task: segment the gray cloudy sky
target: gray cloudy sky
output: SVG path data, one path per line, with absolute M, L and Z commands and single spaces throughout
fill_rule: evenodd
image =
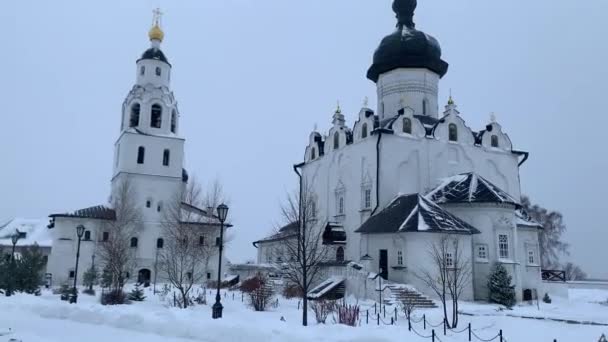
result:
M 251 241 L 266 234 L 277 220 L 279 202 L 297 182 L 291 166 L 302 159 L 307 138 L 315 123 L 327 130 L 338 98 L 351 125 L 366 95 L 375 104 L 375 86 L 364 77 L 380 39 L 392 31 L 395 23 L 389 0 L 325 0 L 91 1 L 19 1 L 7 1 L 0 12 L 1 53 L 0 112 L 0 219 L 14 216 L 37 217 L 102 203 L 108 200 L 114 142 L 119 132 L 121 104 L 135 79 L 135 61 L 149 45 L 147 38 L 152 9 L 158 6 L 165 12 L 163 49 L 173 66 L 172 87 L 180 104 L 182 133 L 186 138 L 186 167 L 204 181 L 220 177 L 231 197 L 236 239 L 227 254 L 237 262 L 255 256 Z M 416 16 L 417 27 L 437 37 L 451 68 L 440 84 L 440 102 L 446 102 L 450 87 L 467 125 L 478 131 L 494 111 L 516 148 L 531 151 L 531 157 L 521 170 L 521 189 L 536 202 L 563 213 L 569 230 L 567 237 L 572 244 L 571 257 L 593 276 L 608 278 L 608 226 L 606 222 L 608 182 L 606 150 L 608 53 L 606 16 L 608 1 L 523 0 L 505 1 L 471 0 L 420 0 Z

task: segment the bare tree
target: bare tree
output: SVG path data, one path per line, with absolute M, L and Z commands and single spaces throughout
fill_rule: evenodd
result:
M 551 211 L 536 204 L 532 204 L 530 199 L 526 196 L 522 196 L 522 205 L 523 209 L 529 216 L 540 224 L 544 228 L 540 231 L 539 238 L 541 263 L 544 269 L 559 267 L 559 255 L 568 255 L 569 244 L 562 240 L 562 234 L 566 231 L 566 227 L 563 221 L 563 217 L 561 213 L 556 211 Z
M 568 281 L 572 281 L 583 280 L 587 278 L 587 274 L 577 265 L 574 264 L 570 262 L 567 262 L 566 264 L 562 266 L 565 273 L 565 279 Z
M 160 261 L 159 266 L 164 273 L 167 279 L 179 292 L 181 296 L 180 304 L 182 308 L 187 308 L 190 303 L 189 295 L 193 285 L 202 281 L 209 259 L 215 253 L 215 246 L 209 243 L 208 219 L 206 213 L 197 207 L 202 201 L 202 191 L 200 186 L 195 180 L 191 180 L 183 193 L 177 193 L 167 207 L 163 210 L 162 228 L 165 243 L 159 254 Z
M 447 234 L 443 234 L 438 240 L 429 246 L 429 256 L 431 257 L 432 267 L 418 270 L 414 275 L 437 294 L 442 304 L 445 319 L 447 325 L 453 328 L 457 327 L 458 321 L 458 305 L 460 296 L 470 281 L 471 277 L 471 269 L 470 260 L 466 258 L 463 254 L 464 249 L 458 237 Z M 451 324 L 448 315 L 448 307 L 447 303 L 450 298 L 452 302 L 452 310 Z
M 98 254 L 104 269 L 105 276 L 111 291 L 116 293 L 121 292 L 126 281 L 126 276 L 135 267 L 135 256 L 133 250 L 130 246 L 131 239 L 135 236 L 138 229 L 141 223 L 141 214 L 139 209 L 136 204 L 136 194 L 129 178 L 125 178 L 122 182 L 118 184 L 113 193 L 112 206 L 115 212 L 115 220 L 105 220 L 103 230 L 108 232 L 108 238 L 98 245 Z
M 307 326 L 308 301 L 307 296 L 310 286 L 319 280 L 321 267 L 321 263 L 327 259 L 329 248 L 323 244 L 322 236 L 323 232 L 322 226 L 316 221 L 316 204 L 314 195 L 308 185 L 303 181 L 299 192 L 288 195 L 285 202 L 281 207 L 281 213 L 286 224 L 296 223 L 296 236 L 280 242 L 282 246 L 281 261 L 278 266 L 282 271 L 289 282 L 297 287 L 302 294 L 303 309 L 302 314 L 302 325 Z
M 220 204 L 224 204 L 230 206 L 231 201 L 229 197 L 226 193 L 223 186 L 222 181 L 218 178 L 216 178 L 208 183 L 204 192 L 201 197 L 200 207 L 206 210 L 210 216 L 216 215 L 217 208 Z M 233 230 L 225 230 L 223 240 L 224 244 L 224 248 L 228 245 L 234 240 Z M 227 222 L 231 221 L 230 216 L 231 210 L 228 213 Z

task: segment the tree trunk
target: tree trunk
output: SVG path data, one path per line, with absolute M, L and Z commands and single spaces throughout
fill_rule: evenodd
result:
M 180 291 L 182 295 L 183 305 L 183 309 L 186 309 L 188 306 L 187 296 L 186 293 L 182 290 L 180 290 Z

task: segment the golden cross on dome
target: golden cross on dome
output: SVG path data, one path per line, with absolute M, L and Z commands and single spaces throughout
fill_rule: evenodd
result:
M 161 23 L 161 19 L 163 14 L 160 10 L 160 8 L 157 8 L 153 10 L 153 26 L 159 26 L 160 28 Z

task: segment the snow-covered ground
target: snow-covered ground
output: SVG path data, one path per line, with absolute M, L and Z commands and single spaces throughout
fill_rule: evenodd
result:
M 224 319 L 212 320 L 210 305 L 196 306 L 186 310 L 171 308 L 157 296 L 146 290 L 146 301 L 122 306 L 101 306 L 94 297 L 79 295 L 79 304 L 71 305 L 48 292 L 39 297 L 20 294 L 12 297 L 0 297 L 0 342 L 5 342 L 13 338 L 27 342 L 69 342 L 144 341 L 148 342 L 223 341 L 350 341 L 431 341 L 408 331 L 406 321 L 400 314 L 396 326 L 377 325 L 373 315 L 373 303 L 362 303 L 361 326 L 353 328 L 334 324 L 330 317 L 325 325 L 316 325 L 313 312 L 309 314 L 310 327 L 300 326 L 301 313 L 298 309 L 298 301 L 279 298 L 279 306 L 267 312 L 255 312 L 242 303 L 239 292 L 228 292 L 226 297 L 222 299 L 224 306 Z M 571 299 L 567 301 L 555 298 L 552 304 L 539 303 L 541 307 L 521 305 L 509 311 L 499 311 L 495 305 L 472 303 L 462 303 L 462 311 L 480 316 L 462 315 L 459 330 L 464 329 L 470 321 L 475 334 L 484 339 L 493 338 L 501 328 L 506 341 L 577 341 L 597 341 L 603 332 L 608 335 L 608 326 L 581 325 L 555 321 L 512 317 L 507 315 L 546 317 L 608 324 L 608 306 L 599 303 L 608 299 L 608 291 L 580 290 L 571 290 Z M 467 341 L 467 334 L 448 332 L 444 337 L 442 328 L 437 326 L 438 341 Z M 423 312 L 433 325 L 441 322 L 441 311 L 436 309 L 415 312 L 416 317 L 422 317 Z M 421 335 L 430 335 L 430 330 L 424 330 L 421 322 L 413 325 Z M 366 308 L 371 308 L 370 325 L 365 322 Z M 390 316 L 395 313 L 388 308 L 385 321 L 390 322 Z M 207 294 L 207 301 L 212 304 L 213 295 Z

